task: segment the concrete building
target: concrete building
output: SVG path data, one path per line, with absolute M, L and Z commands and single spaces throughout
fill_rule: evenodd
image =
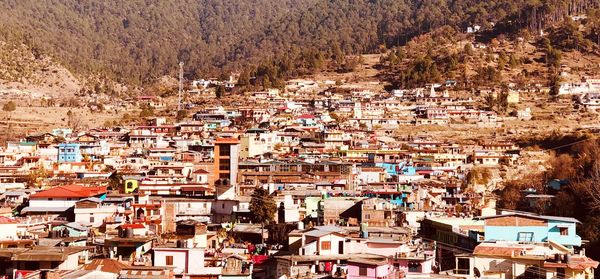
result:
M 268 152 L 272 152 L 274 148 L 277 141 L 277 134 L 265 132 L 264 130 L 255 129 L 251 130 L 248 130 L 246 134 L 242 135 L 240 141 L 240 151 L 239 155 L 241 159 L 245 159 L 253 157 L 262 155 Z
M 221 199 L 227 199 L 225 198 L 233 199 L 235 196 L 235 186 L 237 185 L 237 181 L 239 157 L 239 140 L 232 138 L 217 138 L 214 142 L 214 163 L 213 176 L 217 197 Z
M 573 218 L 536 215 L 532 214 L 518 213 L 483 217 L 479 218 L 485 221 L 484 232 L 485 230 L 485 241 L 502 241 L 525 242 L 547 242 L 552 241 L 568 247 L 576 247 L 581 246 L 581 237 L 576 234 L 576 225 L 581 222 Z
M 83 156 L 80 149 L 80 144 L 76 143 L 62 143 L 58 145 L 58 159 L 57 159 L 59 163 L 68 162 L 80 162 L 83 160 Z

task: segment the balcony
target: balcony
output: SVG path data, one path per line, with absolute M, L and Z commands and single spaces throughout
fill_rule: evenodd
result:
M 222 271 L 222 275 L 230 276 L 241 275 L 250 275 L 250 269 L 246 268 L 245 270 L 241 269 L 229 268 L 227 269 L 223 269 Z
M 211 213 L 211 209 L 205 208 L 188 208 L 180 210 L 177 213 L 177 215 L 210 215 Z
M 133 223 L 139 223 L 154 224 L 158 224 L 162 222 L 162 216 L 151 216 L 149 217 L 145 217 L 133 219 Z
M 110 216 L 112 217 L 107 217 L 104 219 L 104 223 L 110 224 L 121 223 L 124 221 L 124 217 L 120 216 Z

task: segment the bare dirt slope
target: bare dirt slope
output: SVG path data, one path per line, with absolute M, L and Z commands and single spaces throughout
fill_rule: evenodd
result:
M 33 97 L 59 97 L 63 98 L 72 96 L 81 90 L 82 84 L 70 71 L 49 57 L 41 54 L 25 45 L 0 42 L 0 93 L 29 95 Z

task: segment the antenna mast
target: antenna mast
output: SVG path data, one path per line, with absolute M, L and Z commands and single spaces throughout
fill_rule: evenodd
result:
M 179 63 L 179 83 L 178 102 L 178 111 L 182 110 L 181 103 L 182 99 L 183 83 L 183 67 L 184 63 L 185 62 L 181 61 Z

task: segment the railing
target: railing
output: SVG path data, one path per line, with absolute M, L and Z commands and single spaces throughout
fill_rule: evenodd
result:
M 162 216 L 149 216 L 151 217 L 146 217 L 133 219 L 133 223 L 151 222 L 160 221 L 162 220 Z
M 124 217 L 117 216 L 119 217 L 108 217 L 104 218 L 104 222 L 107 223 L 120 223 L 124 221 Z
M 199 209 L 189 208 L 187 209 L 179 210 L 178 215 L 204 215 L 211 214 L 211 210 L 209 209 Z
M 18 217 L 14 219 L 20 223 L 18 224 L 24 225 L 28 225 L 41 224 L 49 222 L 53 220 L 53 218 L 45 217 Z
M 132 260 L 131 264 L 133 265 L 131 266 L 152 266 L 152 261 L 149 259 L 142 257 L 141 258 L 137 258 Z
M 241 268 L 226 268 L 222 270 L 222 274 L 225 275 L 249 275 L 250 273 L 250 269 L 248 268 L 243 269 Z

